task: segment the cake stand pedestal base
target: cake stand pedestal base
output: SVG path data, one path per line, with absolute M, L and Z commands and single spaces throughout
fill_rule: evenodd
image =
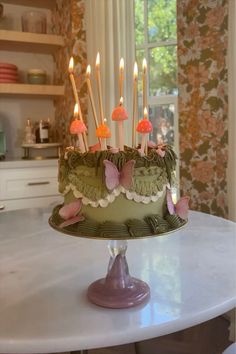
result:
M 103 307 L 112 308 L 126 308 L 136 306 L 148 300 L 150 296 L 150 287 L 143 281 L 130 276 L 127 261 L 125 255 L 127 247 L 127 240 L 111 240 L 109 246 L 111 256 L 108 268 L 107 276 L 94 282 L 89 286 L 87 294 L 90 301 L 95 304 Z

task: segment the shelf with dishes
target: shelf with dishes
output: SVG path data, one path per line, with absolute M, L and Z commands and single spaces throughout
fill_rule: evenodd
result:
M 29 52 L 40 53 L 51 54 L 60 48 L 64 46 L 64 40 L 62 36 L 51 34 L 44 34 L 25 32 L 5 30 L 0 30 L 0 44 L 1 50 L 14 51 Z
M 38 97 L 45 97 L 47 96 L 57 98 L 55 97 L 63 96 L 64 94 L 64 86 L 62 85 L 37 85 L 31 84 L 11 83 L 0 83 L 0 94 L 8 96 L 11 95 L 35 96 Z
M 56 4 L 56 0 L 33 0 L 35 1 L 29 0 L 6 0 L 2 1 L 6 4 L 17 5 L 27 6 L 30 7 L 41 8 L 52 9 Z

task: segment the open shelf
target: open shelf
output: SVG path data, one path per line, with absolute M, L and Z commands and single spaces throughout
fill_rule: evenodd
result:
M 54 97 L 63 96 L 64 94 L 64 86 L 56 85 L 35 85 L 16 83 L 18 84 L 8 83 L 0 83 L 0 94 L 3 95 L 7 96 L 14 95 L 24 96 L 49 97 Z
M 52 53 L 59 48 L 64 46 L 64 40 L 62 36 L 60 36 L 49 34 L 40 34 L 25 32 L 12 31 L 4 30 L 0 30 L 0 44 L 1 50 L 13 51 L 30 52 L 51 54 Z
M 33 0 L 35 1 L 29 0 L 3 0 L 2 2 L 6 4 L 21 5 L 30 7 L 45 8 L 50 9 L 54 7 L 56 3 L 56 0 Z

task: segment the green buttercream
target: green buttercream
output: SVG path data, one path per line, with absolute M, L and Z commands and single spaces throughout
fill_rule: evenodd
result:
M 174 214 L 174 215 L 167 214 L 165 218 L 169 224 L 171 229 L 179 228 L 181 226 L 185 223 L 185 221 L 181 219 L 178 215 Z
M 151 235 L 153 233 L 151 228 L 149 224 L 142 220 L 136 219 L 131 219 L 126 222 L 131 237 L 142 237 Z
M 145 220 L 151 227 L 152 231 L 152 233 L 157 234 L 165 232 L 167 232 L 169 229 L 170 228 L 168 222 L 164 219 L 158 215 L 150 215 L 146 217 Z
M 125 238 L 142 237 L 154 235 L 160 235 L 166 232 L 171 231 L 177 229 L 185 224 L 185 221 L 180 218 L 176 215 L 166 215 L 166 220 L 161 217 L 157 213 L 152 215 L 148 215 L 145 219 L 130 219 L 125 222 L 113 222 L 111 221 L 99 222 L 89 218 L 72 225 L 70 225 L 64 228 L 62 231 L 70 233 L 75 236 L 79 236 L 99 238 L 107 238 L 114 239 Z M 59 205 L 54 208 L 52 215 L 52 224 L 60 229 L 60 225 L 63 221 L 59 214 L 59 211 L 62 206 L 63 205 Z
M 148 149 L 148 156 L 141 157 L 138 151 L 129 147 L 125 147 L 125 151 L 122 151 L 115 154 L 109 151 L 98 151 L 94 153 L 89 152 L 82 154 L 76 150 L 70 150 L 66 152 L 66 158 L 62 156 L 59 163 L 59 188 L 60 192 L 64 191 L 70 181 L 76 189 L 90 199 L 92 196 L 93 200 L 97 200 L 101 195 L 104 196 L 109 193 L 104 185 L 104 166 L 103 161 L 106 159 L 114 163 L 119 171 L 120 171 L 126 162 L 130 160 L 135 160 L 135 166 L 132 190 L 141 195 L 149 196 L 158 191 L 160 191 L 167 182 L 171 183 L 172 179 L 172 172 L 174 171 L 176 163 L 176 156 L 170 146 L 166 145 L 165 148 L 165 156 L 162 158 L 157 154 L 155 149 Z M 160 171 L 157 174 L 155 182 L 155 172 L 152 178 L 150 178 L 150 173 L 155 170 L 158 171 L 158 167 Z M 89 188 L 86 188 L 85 184 L 89 184 Z
M 127 225 L 120 223 L 108 221 L 105 222 L 100 224 L 99 228 L 98 229 L 98 236 L 102 237 L 123 238 L 129 238 L 130 236 Z
M 105 208 L 99 207 L 95 208 L 91 206 L 87 205 L 83 205 L 81 211 L 87 218 L 91 219 L 95 219 L 99 222 L 103 222 L 107 220 L 114 222 L 123 222 L 129 219 L 142 219 L 146 216 L 150 214 L 156 214 L 163 215 L 164 211 L 163 206 L 165 203 L 165 192 L 156 202 L 150 202 L 149 204 L 137 203 L 134 201 L 127 199 L 124 194 L 120 194 L 114 201 Z
M 96 172 L 94 168 L 89 167 L 85 166 L 81 166 L 76 168 L 69 174 L 68 179 L 71 184 L 84 196 L 93 201 L 96 201 L 100 199 L 103 199 L 108 195 L 108 191 L 103 181 L 103 177 L 101 173 L 101 169 Z

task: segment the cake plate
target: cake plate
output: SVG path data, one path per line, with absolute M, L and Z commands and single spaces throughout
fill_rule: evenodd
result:
M 116 309 L 127 308 L 139 305 L 148 301 L 150 294 L 150 289 L 147 283 L 139 279 L 132 277 L 129 273 L 129 267 L 126 259 L 127 241 L 130 238 L 124 238 L 114 239 L 106 237 L 101 238 L 82 235 L 79 235 L 72 231 L 66 230 L 65 228 L 61 228 L 55 224 L 52 217 L 50 217 L 49 222 L 50 226 L 59 232 L 74 236 L 85 238 L 105 239 L 109 239 L 108 244 L 110 258 L 106 277 L 97 280 L 89 285 L 87 293 L 88 299 L 95 304 L 103 307 Z M 157 235 L 153 235 L 135 238 L 135 239 L 142 238 L 162 236 L 172 233 L 184 227 L 186 223 L 176 229 L 161 233 Z

